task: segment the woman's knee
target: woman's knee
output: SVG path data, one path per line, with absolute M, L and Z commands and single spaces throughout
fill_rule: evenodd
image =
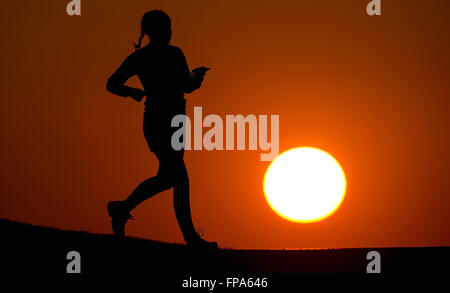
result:
M 183 184 L 184 185 L 189 184 L 189 179 L 186 172 L 184 170 L 180 169 L 171 169 L 173 170 L 159 172 L 157 176 L 158 176 L 160 182 L 164 190 L 169 189 L 177 185 Z
M 158 174 L 157 176 L 159 180 L 160 186 L 162 190 L 167 190 L 173 187 L 174 186 L 174 182 L 171 177 L 166 175 L 168 174 L 164 174 Z

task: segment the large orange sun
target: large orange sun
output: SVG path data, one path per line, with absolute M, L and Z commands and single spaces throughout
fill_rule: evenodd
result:
M 346 178 L 343 170 L 337 161 L 328 153 L 319 149 L 310 147 L 299 147 L 287 151 L 281 154 L 271 162 L 267 170 L 264 179 L 264 190 L 267 201 L 272 209 L 280 216 L 290 221 L 307 223 L 319 221 L 329 216 L 337 210 L 341 204 L 344 198 L 346 190 Z

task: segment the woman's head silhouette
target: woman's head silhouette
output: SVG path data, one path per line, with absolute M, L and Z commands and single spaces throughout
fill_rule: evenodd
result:
M 152 10 L 145 13 L 142 18 L 141 23 L 141 34 L 138 42 L 135 46 L 136 50 L 140 48 L 142 44 L 142 40 L 147 34 L 150 39 L 152 44 L 159 46 L 160 45 L 169 45 L 172 34 L 171 25 L 171 20 L 169 16 L 164 12 L 160 10 Z

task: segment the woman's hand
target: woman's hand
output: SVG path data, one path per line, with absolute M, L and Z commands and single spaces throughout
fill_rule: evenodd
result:
M 139 102 L 145 97 L 146 93 L 141 89 L 135 89 L 133 88 L 129 95 L 132 98 L 138 102 Z
M 203 66 L 201 67 L 199 67 L 192 70 L 192 73 L 193 77 L 199 78 L 203 79 L 203 78 L 208 70 L 210 70 L 211 69 Z
M 210 68 L 204 67 L 200 67 L 193 69 L 191 73 L 191 78 L 188 79 L 186 84 L 184 88 L 184 92 L 189 93 L 190 93 L 199 88 L 200 88 L 201 85 L 204 79 L 204 77 L 206 73 Z

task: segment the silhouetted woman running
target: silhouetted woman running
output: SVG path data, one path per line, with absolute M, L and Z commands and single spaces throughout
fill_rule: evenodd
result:
M 171 20 L 167 14 L 159 10 L 152 10 L 143 15 L 141 25 L 141 34 L 135 52 L 130 55 L 113 74 L 107 82 L 107 91 L 123 97 L 130 97 L 139 102 L 146 96 L 143 128 L 145 137 L 151 152 L 155 154 L 159 161 L 159 166 L 157 175 L 144 181 L 123 201 L 117 201 L 109 202 L 107 206 L 109 215 L 112 219 L 112 227 L 115 234 L 122 237 L 125 235 L 124 230 L 127 220 L 131 218 L 130 211 L 142 202 L 158 193 L 173 187 L 174 199 L 174 208 L 177 220 L 185 240 L 189 246 L 204 248 L 217 248 L 217 243 L 204 240 L 196 233 L 191 216 L 189 194 L 189 181 L 187 171 L 183 160 L 184 150 L 176 151 L 172 148 L 171 141 L 172 134 L 178 129 L 170 127 L 173 116 L 186 113 L 186 101 L 183 93 L 190 93 L 199 88 L 208 69 L 204 67 L 197 68 L 190 72 L 182 50 L 169 44 L 172 36 Z M 125 82 L 134 75 L 138 76 L 145 90 L 125 86 Z M 142 40 L 147 35 L 150 40 L 148 45 L 141 48 Z

